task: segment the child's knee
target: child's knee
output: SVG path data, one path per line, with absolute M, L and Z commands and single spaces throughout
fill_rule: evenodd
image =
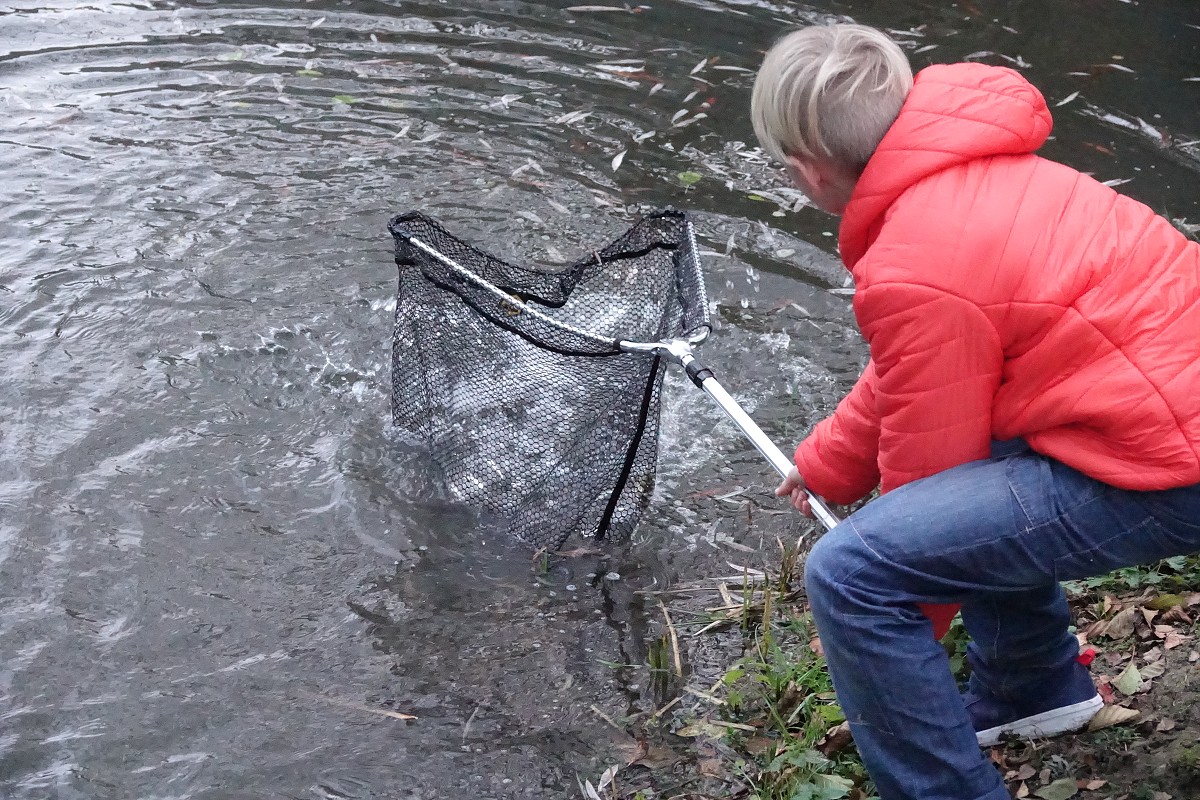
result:
M 804 574 L 806 592 L 811 604 L 818 606 L 835 597 L 845 590 L 847 582 L 855 573 L 863 561 L 859 550 L 862 545 L 861 539 L 854 533 L 850 524 L 843 522 L 820 538 L 816 543 L 805 561 Z

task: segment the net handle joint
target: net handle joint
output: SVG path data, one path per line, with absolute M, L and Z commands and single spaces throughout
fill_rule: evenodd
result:
M 755 447 L 762 454 L 781 477 L 786 477 L 793 467 L 793 463 L 773 442 L 716 379 L 712 371 L 694 358 L 692 340 L 680 338 L 660 342 L 655 345 L 627 342 L 620 342 L 621 349 L 631 352 L 657 352 L 683 367 L 691 380 L 710 396 Z M 841 521 L 820 497 L 806 490 L 814 516 L 829 531 Z M 707 335 L 706 329 L 700 339 Z

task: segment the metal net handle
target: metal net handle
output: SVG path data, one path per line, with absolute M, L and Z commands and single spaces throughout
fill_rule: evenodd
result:
M 766 459 L 781 477 L 786 477 L 794 465 L 716 379 L 712 371 L 694 358 L 691 342 L 685 339 L 674 339 L 651 345 L 623 343 L 632 352 L 655 352 L 682 366 L 693 383 L 708 395 Z M 841 521 L 820 497 L 806 490 L 814 516 L 829 531 Z
M 407 241 L 465 278 L 510 306 L 530 315 L 543 324 L 579 337 L 608 349 L 651 355 L 662 355 L 684 367 L 692 382 L 707 393 L 768 461 L 781 477 L 786 477 L 793 464 L 719 383 L 710 370 L 695 359 L 692 347 L 706 340 L 711 326 L 705 323 L 675 339 L 652 342 L 635 342 L 600 336 L 556 319 L 523 302 L 419 239 L 409 236 Z M 808 491 L 810 504 L 817 519 L 829 530 L 838 524 L 839 520 L 820 497 Z M 701 302 L 708 303 L 700 282 Z M 693 235 L 692 226 L 688 223 L 689 238 Z M 695 257 L 694 238 L 691 256 Z

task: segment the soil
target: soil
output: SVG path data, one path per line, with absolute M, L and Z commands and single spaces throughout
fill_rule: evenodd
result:
M 989 750 L 1015 798 L 1058 800 L 1195 800 L 1200 797 L 1200 654 L 1194 617 L 1200 594 L 1184 596 L 1147 593 L 1124 596 L 1094 593 L 1074 599 L 1081 643 L 1096 652 L 1090 668 L 1107 706 L 1103 714 L 1133 717 L 1102 729 L 1033 742 L 1009 742 Z M 754 777 L 745 743 L 768 741 L 763 731 L 745 734 L 740 747 L 706 736 L 683 738 L 669 732 L 710 713 L 711 705 L 685 692 L 670 710 L 654 718 L 633 719 L 627 731 L 633 735 L 622 752 L 618 775 L 598 797 L 629 799 L 715 800 L 719 798 L 754 798 Z M 736 627 L 694 637 L 680 636 L 690 687 L 706 690 L 741 657 L 745 639 Z M 872 795 L 856 787 L 849 800 L 864 800 Z M 797 598 L 790 614 L 803 611 L 803 598 Z M 1142 676 L 1139 680 L 1127 670 L 1132 663 Z

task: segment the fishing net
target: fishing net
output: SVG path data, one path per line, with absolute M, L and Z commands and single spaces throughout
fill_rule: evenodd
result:
M 624 538 L 630 536 L 653 492 L 664 360 L 658 351 L 629 352 L 629 345 L 690 337 L 697 341 L 708 331 L 708 306 L 689 219 L 681 212 L 663 211 L 646 216 L 614 242 L 559 270 L 509 264 L 452 235 L 421 213 L 406 213 L 390 220 L 399 274 L 392 356 L 392 415 L 396 425 L 424 442 L 436 479 L 455 500 L 475 507 L 487 522 L 539 548 L 558 549 L 572 535 Z

